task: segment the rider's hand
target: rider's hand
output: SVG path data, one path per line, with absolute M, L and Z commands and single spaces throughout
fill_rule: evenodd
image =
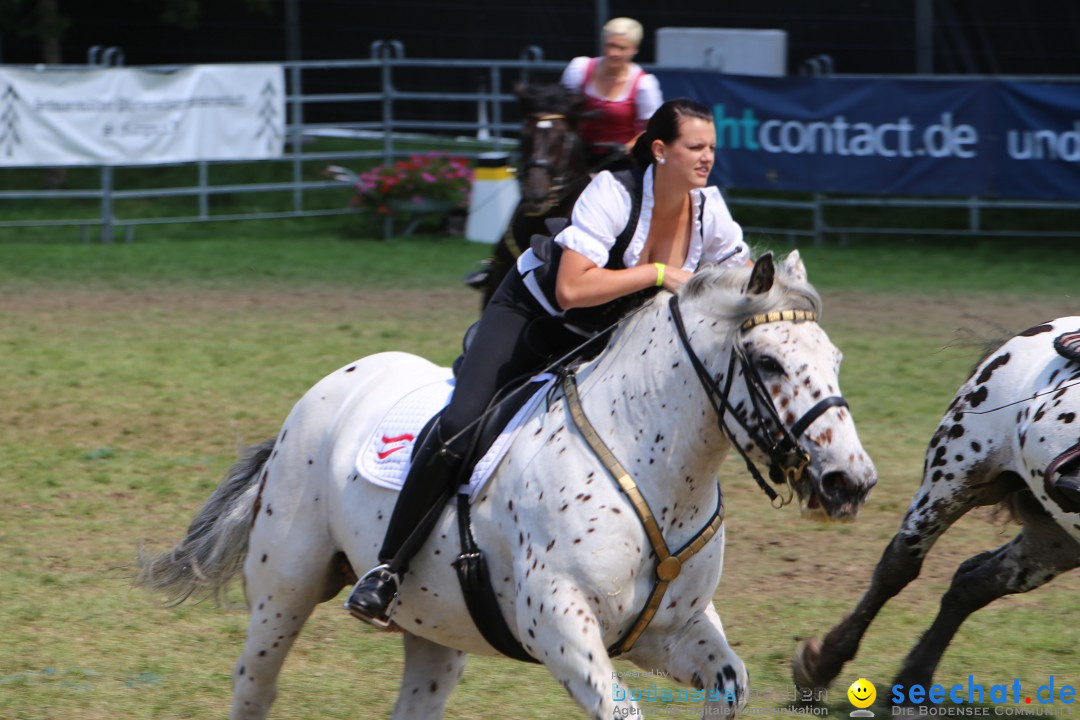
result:
M 689 279 L 692 275 L 692 273 L 683 269 L 683 268 L 670 265 L 666 265 L 664 271 L 663 288 L 670 291 L 674 291 Z

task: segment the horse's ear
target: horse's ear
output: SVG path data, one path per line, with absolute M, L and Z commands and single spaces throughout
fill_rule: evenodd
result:
M 512 91 L 518 98 L 522 98 L 526 92 L 527 86 L 522 81 L 518 81 L 514 83 Z
M 785 271 L 788 276 L 795 281 L 805 283 L 808 281 L 806 268 L 797 249 L 789 253 L 784 260 L 783 265 Z
M 747 288 L 747 294 L 752 295 L 765 293 L 769 291 L 772 287 L 775 275 L 775 269 L 772 252 L 767 252 L 756 260 L 751 273 Z

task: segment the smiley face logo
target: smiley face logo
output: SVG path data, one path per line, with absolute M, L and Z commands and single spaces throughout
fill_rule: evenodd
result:
M 849 688 L 847 693 L 850 703 L 857 708 L 866 708 L 873 704 L 876 698 L 876 688 L 872 683 L 864 678 L 858 678 Z

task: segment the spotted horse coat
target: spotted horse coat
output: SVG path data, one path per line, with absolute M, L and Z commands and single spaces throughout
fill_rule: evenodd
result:
M 959 566 L 932 625 L 909 653 L 895 681 L 908 687 L 918 684 L 929 688 L 935 669 L 946 648 L 966 617 L 1001 596 L 1033 590 L 1080 564 L 1080 511 L 1053 489 L 1060 476 L 1080 481 L 1080 463 L 1064 463 L 1056 476 L 1047 479 L 1044 470 L 1062 453 L 1080 441 L 1080 362 L 1068 360 L 1054 351 L 1055 337 L 1080 327 L 1080 317 L 1065 317 L 1027 329 L 990 354 L 960 388 L 929 442 L 925 460 L 923 481 L 856 608 L 820 641 L 812 639 L 801 644 L 793 660 L 794 681 L 802 687 L 826 687 L 856 654 L 860 640 L 881 607 L 918 576 L 924 558 L 941 534 L 973 507 L 1003 503 L 1023 525 L 1021 531 L 1002 547 L 970 557 Z
M 384 352 L 352 363 L 318 382 L 293 408 L 275 441 L 264 444 L 237 465 L 208 502 L 174 551 L 144 562 L 141 583 L 181 599 L 195 592 L 218 590 L 242 571 L 251 612 L 246 642 L 233 674 L 232 720 L 266 718 L 276 692 L 276 679 L 287 653 L 316 604 L 334 598 L 352 577 L 351 569 L 373 566 L 397 495 L 359 479 L 352 467 L 359 447 L 390 406 L 411 390 L 447 372 L 415 356 Z M 475 538 L 486 555 L 502 612 L 512 633 L 591 717 L 606 720 L 638 713 L 637 703 L 617 694 L 607 649 L 631 627 L 650 596 L 658 573 L 650 543 L 628 500 L 569 420 L 563 395 L 556 393 L 530 418 L 472 508 Z M 703 269 L 679 291 L 679 304 L 691 346 L 721 387 L 734 366 L 729 400 L 734 414 L 751 421 L 756 411 L 740 366 L 727 363 L 737 349 L 757 368 L 783 423 L 814 417 L 803 437 L 810 464 L 794 489 L 804 510 L 854 517 L 877 477 L 846 406 L 812 414 L 823 398 L 839 394 L 839 354 L 816 321 L 780 320 L 740 329 L 742 321 L 775 310 L 819 311 L 819 302 L 796 252 L 777 268 L 766 255 L 752 269 Z M 739 426 L 726 436 L 674 329 L 669 293 L 663 293 L 615 330 L 606 350 L 575 372 L 582 406 L 598 435 L 633 476 L 670 548 L 680 548 L 708 523 L 723 497 L 715 477 L 732 441 L 749 446 L 756 463 L 768 462 Z M 462 673 L 466 653 L 495 654 L 469 619 L 452 562 L 458 553 L 455 506 L 450 505 L 404 575 L 393 619 L 404 633 L 405 671 L 393 718 L 439 718 Z M 727 641 L 713 598 L 721 573 L 724 537 L 722 526 L 672 579 L 655 617 L 624 657 L 644 669 L 716 695 L 703 705 L 710 716 L 737 711 L 746 701 L 749 678 L 745 666 Z M 369 632 L 342 611 L 343 628 Z

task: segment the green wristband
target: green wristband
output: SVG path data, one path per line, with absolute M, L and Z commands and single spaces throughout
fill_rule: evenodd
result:
M 666 266 L 664 263 L 657 262 L 653 263 L 657 270 L 657 274 L 656 287 L 662 287 L 664 279 Z

